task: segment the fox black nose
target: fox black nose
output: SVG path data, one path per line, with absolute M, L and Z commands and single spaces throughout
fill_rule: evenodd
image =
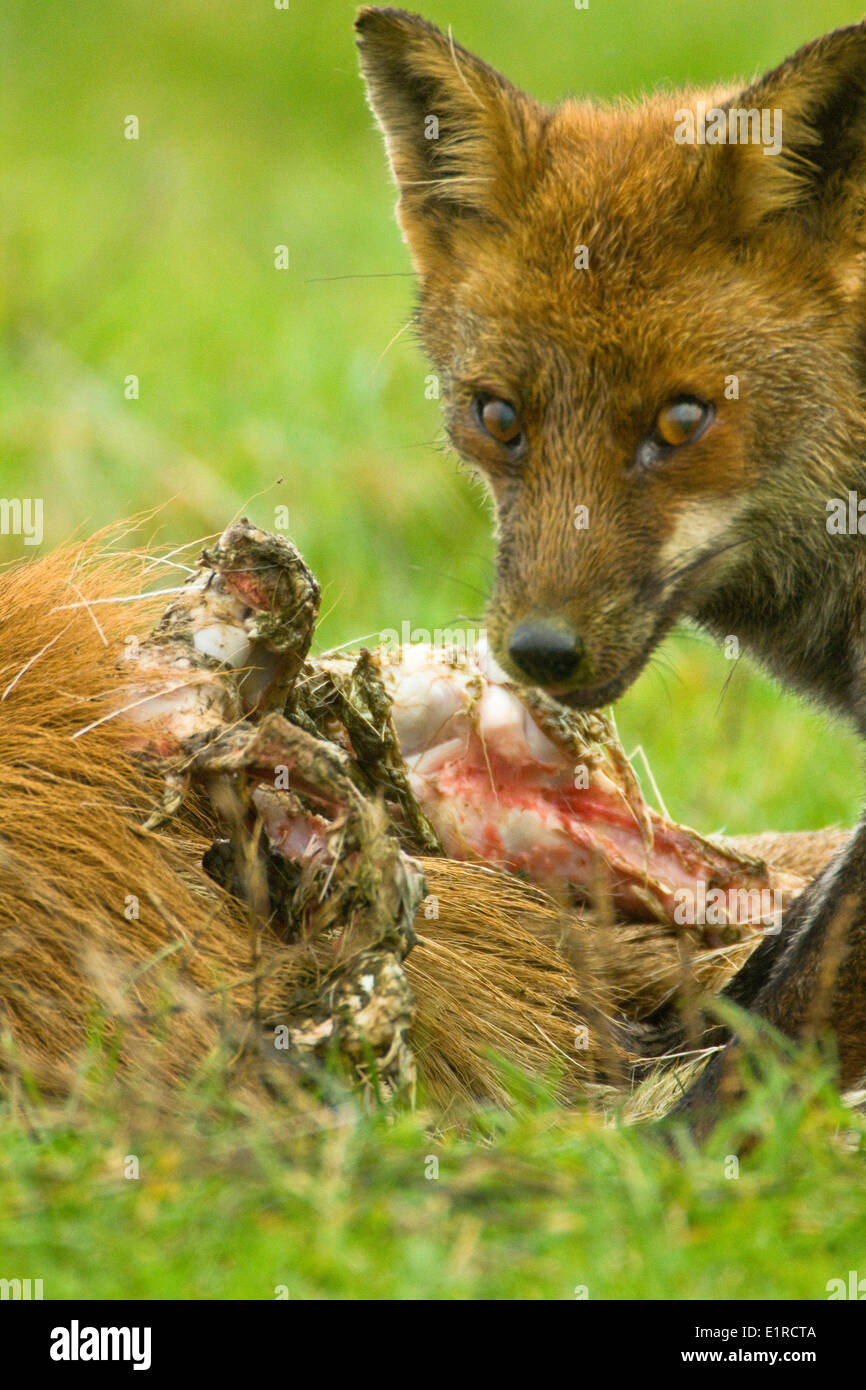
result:
M 581 664 L 585 649 L 582 640 L 570 630 L 540 621 L 528 621 L 519 625 L 512 634 L 508 649 L 510 658 L 523 673 L 539 686 L 562 686 L 575 676 Z

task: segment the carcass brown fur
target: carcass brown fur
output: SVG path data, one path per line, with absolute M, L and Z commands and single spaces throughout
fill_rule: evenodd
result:
M 144 636 L 163 605 L 159 597 L 116 601 L 139 593 L 147 561 L 110 554 L 101 539 L 5 571 L 0 578 L 0 1011 L 7 1068 L 15 1057 L 44 1089 L 65 1090 L 88 1040 L 110 1038 L 125 1073 L 158 1070 L 167 1082 L 183 1078 L 213 1055 L 235 1058 L 282 1014 L 311 953 L 294 951 L 268 930 L 252 934 L 247 909 L 216 885 L 200 865 L 216 828 L 194 808 L 157 832 L 141 828 L 162 792 L 154 775 L 130 759 L 115 712 L 122 687 L 116 663 L 125 643 Z M 653 923 L 602 924 L 578 918 L 517 878 L 472 864 L 429 858 L 422 863 L 438 916 L 417 915 L 417 943 L 405 963 L 417 1002 L 413 1036 L 423 1093 L 442 1106 L 459 1099 L 506 1099 L 495 1053 L 533 1075 L 555 1075 L 558 1094 L 572 1098 L 588 1081 L 627 1081 L 643 1051 L 641 1024 L 678 994 L 686 971 L 692 990 L 719 989 L 749 953 L 753 941 L 708 950 L 697 937 Z M 804 877 L 816 873 L 846 836 L 832 831 L 806 836 L 752 837 L 737 843 Z

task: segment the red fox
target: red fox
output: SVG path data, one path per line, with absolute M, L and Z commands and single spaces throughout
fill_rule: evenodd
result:
M 550 110 L 425 21 L 400 10 L 364 7 L 356 19 L 361 68 L 399 190 L 398 217 L 421 285 L 416 327 L 441 380 L 447 432 L 456 450 L 487 482 L 497 511 L 498 567 L 486 625 L 499 661 L 513 679 L 543 688 L 567 706 L 593 708 L 614 700 L 637 678 L 654 649 L 679 619 L 690 617 L 719 639 L 734 636 L 780 679 L 866 730 L 866 216 L 866 23 L 831 32 L 743 90 L 656 95 L 633 107 L 570 99 Z M 731 997 L 795 1039 L 829 1029 L 836 1035 L 840 1085 L 855 1087 L 866 1074 L 866 825 L 786 914 L 781 933 L 765 942 L 729 987 Z M 717 1054 L 683 1104 L 699 1129 L 708 1125 L 722 1090 L 735 1087 L 736 1040 Z

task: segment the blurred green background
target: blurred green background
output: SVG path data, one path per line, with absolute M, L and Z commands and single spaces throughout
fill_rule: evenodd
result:
M 351 25 L 354 6 L 341 0 L 293 0 L 285 11 L 268 0 L 174 0 L 170 3 L 6 1 L 3 10 L 0 452 L 3 495 L 44 496 L 47 545 L 142 509 L 163 508 L 145 536 L 179 544 L 221 529 L 240 508 L 268 527 L 279 504 L 289 506 L 291 532 L 325 585 L 321 644 L 329 646 L 410 622 L 432 629 L 479 620 L 491 567 L 490 523 L 483 498 L 443 446 L 436 405 L 424 396 L 426 364 L 404 328 L 414 300 L 408 261 L 392 216 L 395 195 L 357 74 Z M 627 750 L 643 745 L 670 813 L 703 829 L 797 828 L 852 821 L 858 800 L 859 754 L 851 735 L 777 691 L 743 662 L 735 667 L 697 633 L 674 638 L 616 710 Z M 552 101 L 569 92 L 607 97 L 663 84 L 726 81 L 772 65 L 809 37 L 859 18 L 857 5 L 817 0 L 730 0 L 723 8 L 661 0 L 591 0 L 585 12 L 566 0 L 428 0 L 423 12 L 540 98 Z M 274 269 L 274 247 L 289 246 L 289 270 Z M 123 138 L 128 115 L 139 117 L 140 139 Z M 124 381 L 139 377 L 140 399 L 125 399 Z

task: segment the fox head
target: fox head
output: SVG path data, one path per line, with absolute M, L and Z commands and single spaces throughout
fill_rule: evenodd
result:
M 497 573 L 487 624 L 495 653 L 511 678 L 545 687 L 566 703 L 594 707 L 619 696 L 675 621 L 689 615 L 722 633 L 760 626 L 775 603 L 780 618 L 802 581 L 791 536 L 826 537 L 826 507 L 866 437 L 862 392 L 866 162 L 866 25 L 853 26 L 819 40 L 744 91 L 657 95 L 639 104 L 604 107 L 571 98 L 548 110 L 422 19 L 394 9 L 364 8 L 356 20 L 362 70 L 399 190 L 398 216 L 420 282 L 417 327 L 439 374 L 448 435 L 460 456 L 483 474 L 497 513 Z

